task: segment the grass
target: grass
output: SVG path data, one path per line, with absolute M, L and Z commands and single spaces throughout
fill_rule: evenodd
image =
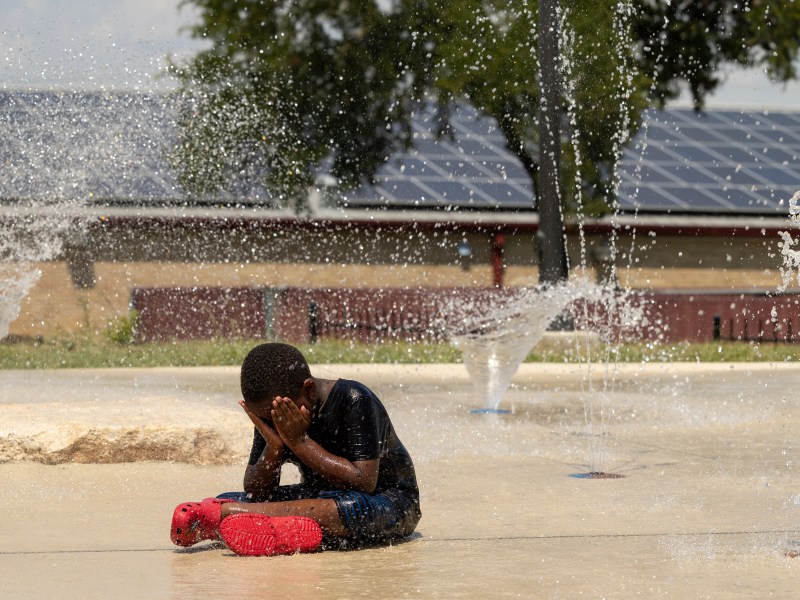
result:
M 620 346 L 611 356 L 621 362 L 640 362 L 644 361 L 665 362 L 697 362 L 702 363 L 725 362 L 790 362 L 800 360 L 800 344 L 776 343 L 766 343 L 728 342 L 688 343 L 652 346 L 641 344 L 628 344 Z
M 186 366 L 211 366 L 240 365 L 248 351 L 264 340 L 220 340 L 130 344 L 120 344 L 98 339 L 66 339 L 62 340 L 7 343 L 0 344 L 0 369 L 84 368 Z M 395 342 L 371 345 L 355 344 L 340 340 L 326 340 L 316 344 L 296 344 L 312 363 L 427 363 L 458 362 L 461 355 L 449 344 L 431 344 Z
M 0 343 L 0 369 L 89 368 L 182 366 L 238 366 L 249 350 L 264 340 L 221 340 L 139 344 L 121 343 L 99 339 L 57 339 L 45 341 L 21 341 Z M 597 348 L 590 357 L 594 361 L 608 359 L 623 362 L 661 361 L 720 362 L 790 362 L 800 360 L 800 344 L 722 342 L 703 344 L 675 344 L 671 345 L 629 344 Z M 357 363 L 446 363 L 461 362 L 461 353 L 451 345 L 444 343 L 428 343 L 388 342 L 372 344 L 360 344 L 347 341 L 328 339 L 315 344 L 298 345 L 312 364 Z M 527 362 L 574 362 L 585 360 L 585 352 L 571 347 L 536 348 L 527 358 Z

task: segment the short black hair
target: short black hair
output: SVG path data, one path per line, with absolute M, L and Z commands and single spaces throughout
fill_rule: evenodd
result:
M 296 348 L 288 344 L 276 343 L 266 343 L 255 347 L 248 354 L 242 363 L 240 379 L 241 390 L 246 403 L 254 405 L 279 396 L 289 397 L 293 400 L 298 398 L 304 381 L 311 377 L 309 366 L 303 354 Z

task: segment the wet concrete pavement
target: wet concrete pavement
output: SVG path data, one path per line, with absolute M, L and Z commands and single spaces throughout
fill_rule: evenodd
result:
M 422 495 L 423 519 L 411 540 L 386 548 L 269 558 L 239 558 L 220 545 L 206 543 L 185 551 L 172 546 L 167 535 L 173 506 L 239 487 L 252 430 L 237 404 L 237 369 L 149 369 L 4 372 L 0 396 L 0 507 L 7 516 L 0 540 L 0 576 L 4 598 L 404 598 L 514 598 L 635 597 L 708 598 L 795 597 L 800 558 L 790 558 L 800 547 L 800 446 L 800 367 L 792 364 L 661 364 L 612 367 L 524 364 L 500 407 L 513 411 L 507 415 L 474 415 L 468 410 L 479 405 L 461 365 L 393 366 L 347 365 L 311 367 L 315 376 L 358 378 L 379 393 L 415 462 Z M 617 479 L 574 478 L 591 470 L 625 475 Z

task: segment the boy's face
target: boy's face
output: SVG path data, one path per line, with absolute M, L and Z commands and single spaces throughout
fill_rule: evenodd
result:
M 271 415 L 272 403 L 268 401 L 264 401 L 256 404 L 245 401 L 245 404 L 249 412 L 251 413 L 272 427 L 273 424 Z
M 298 398 L 289 398 L 298 408 L 305 406 L 309 413 L 313 415 L 315 404 L 313 400 L 316 396 L 316 385 L 312 379 L 308 379 L 303 385 Z M 271 412 L 273 408 L 272 403 L 272 399 L 267 399 L 256 404 L 249 403 L 245 401 L 248 410 L 271 427 L 274 427 Z
M 272 400 L 265 400 L 256 404 L 249 403 L 245 401 L 248 410 L 271 427 L 274 427 L 272 416 L 273 405 Z M 310 410 L 311 406 L 310 402 L 305 397 L 304 392 L 302 389 L 301 392 L 300 397 L 296 399 L 290 399 L 296 406 L 300 407 L 304 405 Z

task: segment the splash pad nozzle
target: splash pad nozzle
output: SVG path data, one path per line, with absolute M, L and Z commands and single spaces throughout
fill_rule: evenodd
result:
M 595 471 L 591 472 L 585 473 L 576 473 L 568 475 L 573 478 L 584 479 L 617 479 L 624 478 L 624 475 Z
M 477 408 L 475 409 L 470 409 L 470 414 L 512 414 L 512 411 L 510 410 L 495 408 Z

